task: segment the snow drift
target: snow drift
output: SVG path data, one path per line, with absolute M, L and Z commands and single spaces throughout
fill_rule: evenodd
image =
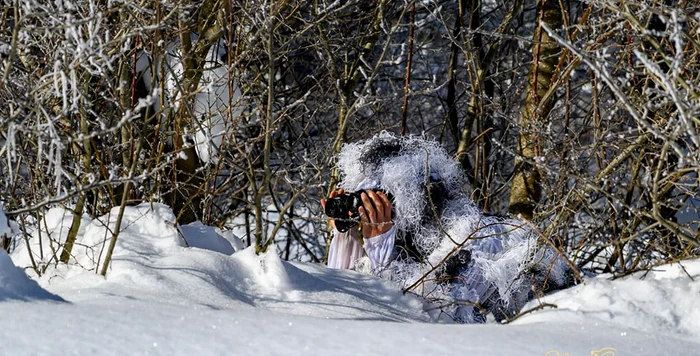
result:
M 593 278 L 586 278 L 582 285 L 541 298 L 541 303 L 550 303 L 556 305 L 559 309 L 541 313 L 537 313 L 523 320 L 529 323 L 548 320 L 554 314 L 562 313 L 561 318 L 571 320 L 596 320 L 630 326 L 638 330 L 651 333 L 661 333 L 676 337 L 680 336 L 696 340 L 700 339 L 700 259 L 659 266 L 648 273 L 642 272 L 613 281 L 610 275 L 600 275 Z M 538 303 L 532 302 L 531 307 Z
M 50 293 L 40 287 L 36 282 L 32 280 L 19 268 L 15 266 L 5 250 L 0 247 L 0 302 L 10 299 L 21 300 L 29 300 L 44 299 L 60 301 L 61 298 Z M 5 215 L 1 203 L 0 206 L 0 236 L 7 235 L 12 235 L 8 219 Z
M 0 302 L 11 299 L 20 300 L 48 300 L 61 301 L 61 298 L 50 293 L 39 286 L 36 282 L 32 280 L 20 269 L 15 266 L 5 251 L 0 248 Z
M 26 303 L 30 296 L 52 296 L 31 281 L 0 251 L 0 275 L 3 281 L 0 295 L 7 295 L 7 286 L 20 298 L 0 298 L 0 328 L 13 331 L 0 342 L 0 354 L 27 354 L 50 355 L 61 349 L 79 355 L 155 354 L 160 355 L 209 354 L 213 355 L 284 354 L 384 355 L 388 352 L 406 355 L 447 355 L 466 353 L 477 355 L 556 354 L 587 355 L 604 348 L 617 350 L 618 354 L 694 354 L 698 348 L 698 300 L 700 261 L 683 262 L 683 267 L 696 281 L 691 280 L 678 265 L 665 266 L 644 279 L 637 275 L 614 281 L 601 277 L 586 280 L 584 284 L 549 296 L 544 301 L 557 304 L 557 309 L 545 309 L 524 316 L 511 325 L 430 325 L 422 322 L 433 320 L 434 307 L 411 295 L 402 295 L 395 285 L 382 279 L 345 270 L 332 270 L 318 264 L 284 262 L 274 252 L 258 256 L 249 248 L 231 254 L 185 246 L 167 206 L 146 204 L 127 208 L 112 266 L 106 279 L 78 265 L 77 261 L 89 261 L 86 248 L 77 253 L 69 266 L 50 267 L 37 281 L 46 289 L 71 303 Z M 86 245 L 103 241 L 108 219 L 105 215 L 100 222 L 87 220 L 78 237 L 79 244 Z M 221 240 L 210 230 L 198 225 L 184 230 L 190 241 L 196 233 L 204 246 L 220 246 Z M 64 233 L 61 222 L 69 216 L 54 209 L 50 221 L 54 238 Z M 24 260 L 26 251 L 18 249 L 11 254 L 15 262 Z
M 126 208 L 112 260 L 106 280 L 96 275 L 115 226 L 118 207 L 105 216 L 92 220 L 84 219 L 69 265 L 49 270 L 39 279 L 44 286 L 70 299 L 75 297 L 74 291 L 83 291 L 87 288 L 102 295 L 119 295 L 179 304 L 193 304 L 219 308 L 264 306 L 269 309 L 298 314 L 345 318 L 373 315 L 373 318 L 385 320 L 430 320 L 423 310 L 423 302 L 415 297 L 403 296 L 392 284 L 367 276 L 361 277 L 362 287 L 349 288 L 343 284 L 355 274 L 347 271 L 328 271 L 323 265 L 283 262 L 274 252 L 258 256 L 251 247 L 233 254 L 233 246 L 213 228 L 196 223 L 177 228 L 173 212 L 166 205 L 146 203 Z M 47 213 L 46 224 L 50 229 L 41 233 L 44 246 L 64 241 L 73 216 L 68 211 L 56 208 Z M 20 247 L 13 252 L 13 257 L 18 264 L 29 265 L 27 249 Z M 31 244 L 35 259 L 42 260 L 38 253 L 39 233 L 34 231 Z M 50 243 L 50 237 L 58 240 Z M 76 297 L 82 298 L 83 292 Z M 43 256 L 50 261 L 51 257 Z
M 0 354 L 23 354 L 52 355 L 59 349 L 78 355 L 160 354 L 165 355 L 207 354 L 218 355 L 276 354 L 293 355 L 325 354 L 344 355 L 384 355 L 388 352 L 406 355 L 449 355 L 463 353 L 478 355 L 549 354 L 587 354 L 605 348 L 614 348 L 620 354 L 694 354 L 699 346 L 697 320 L 700 260 L 662 267 L 642 280 L 636 275 L 612 281 L 603 277 L 587 279 L 583 285 L 553 294 L 542 301 L 558 304 L 558 309 L 544 309 L 524 316 L 511 325 L 460 325 L 428 324 L 435 307 L 412 295 L 402 295 L 394 284 L 378 278 L 345 270 L 332 270 L 318 264 L 284 262 L 275 253 L 256 255 L 251 248 L 229 254 L 207 249 L 186 247 L 167 206 L 144 204 L 126 209 L 114 260 L 106 279 L 77 262 L 89 263 L 96 255 L 84 246 L 105 240 L 105 233 L 114 216 L 105 216 L 96 221 L 86 219 L 77 241 L 84 249 L 77 250 L 68 266 L 50 267 L 37 281 L 47 292 L 31 281 L 0 250 L 0 295 L 7 295 L 8 288 L 15 297 L 0 298 L 0 328 L 14 331 L 2 337 Z M 217 231 L 197 225 L 183 231 L 191 242 L 197 234 L 202 246 L 222 246 Z M 64 221 L 73 217 L 57 208 L 50 215 L 42 238 L 64 236 Z M 52 300 L 52 292 L 71 303 L 35 303 L 37 295 Z M 11 257 L 22 268 L 26 250 L 16 249 Z M 33 245 L 39 235 L 31 235 Z

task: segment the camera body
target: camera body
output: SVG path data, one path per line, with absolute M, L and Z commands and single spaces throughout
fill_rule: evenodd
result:
M 359 207 L 364 206 L 360 195 L 366 190 L 361 190 L 355 192 L 345 193 L 336 197 L 327 199 L 325 206 L 325 214 L 330 218 L 335 219 L 335 227 L 339 232 L 344 233 L 353 227 L 358 225 L 360 220 Z M 391 201 L 394 198 L 388 193 L 387 196 Z M 382 190 L 374 190 L 378 192 Z

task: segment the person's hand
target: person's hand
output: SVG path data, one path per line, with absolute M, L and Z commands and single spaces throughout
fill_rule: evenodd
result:
M 362 223 L 362 234 L 364 238 L 370 238 L 378 236 L 390 230 L 393 225 L 391 221 L 392 207 L 390 200 L 383 192 L 368 191 L 361 193 L 361 198 L 363 202 L 363 206 L 358 209 Z
M 346 192 L 342 189 L 338 189 L 336 190 L 331 192 L 329 196 L 329 198 L 333 198 L 341 195 L 345 193 Z M 335 228 L 335 224 L 334 219 L 329 218 L 329 224 L 334 230 Z M 322 198 L 320 201 L 322 207 L 325 212 L 325 209 L 326 199 Z

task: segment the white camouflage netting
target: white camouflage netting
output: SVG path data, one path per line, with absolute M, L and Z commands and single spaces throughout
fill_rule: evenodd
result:
M 414 136 L 400 137 L 388 132 L 383 132 L 368 140 L 345 145 L 339 154 L 338 165 L 341 177 L 341 187 L 351 192 L 357 189 L 380 189 L 393 194 L 394 223 L 398 230 L 412 235 L 416 248 L 426 257 L 425 261 L 395 260 L 380 274 L 384 277 L 395 281 L 405 288 L 429 274 L 413 291 L 431 300 L 452 306 L 442 309 L 454 318 L 464 321 L 474 321 L 472 303 L 495 303 L 512 314 L 524 305 L 535 283 L 542 284 L 545 277 L 550 284 L 561 285 L 566 281 L 567 265 L 553 250 L 538 244 L 536 234 L 521 221 L 487 216 L 462 191 L 464 176 L 459 166 L 437 142 Z M 458 249 L 459 244 L 472 252 L 472 261 L 467 269 L 462 271 L 457 282 L 448 284 L 435 282 L 439 268 L 428 274 L 432 268 Z M 431 211 L 426 192 L 426 173 L 436 181 L 441 181 L 445 187 L 447 199 L 439 220 L 425 218 Z M 379 159 L 367 160 L 367 153 L 386 143 L 400 146 L 399 150 Z M 366 266 L 370 264 L 359 262 L 356 266 Z M 539 277 L 532 271 L 540 271 Z

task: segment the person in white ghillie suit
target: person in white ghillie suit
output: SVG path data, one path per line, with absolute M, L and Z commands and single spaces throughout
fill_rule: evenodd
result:
M 340 233 L 331 218 L 334 234 L 328 257 L 328 267 L 366 271 L 398 283 L 403 288 L 411 287 L 411 291 L 439 304 L 443 314 L 464 323 L 485 322 L 490 313 L 498 322 L 513 317 L 535 293 L 564 286 L 568 277 L 568 265 L 554 250 L 538 242 L 537 234 L 519 220 L 486 216 L 462 190 L 464 175 L 457 164 L 438 143 L 418 137 L 397 135 L 383 132 L 368 140 L 345 145 L 340 152 L 337 165 L 340 173 L 340 189 L 332 193 L 329 199 L 351 192 L 362 192 L 360 206 L 361 228 L 355 227 Z M 320 202 L 325 209 L 328 201 L 324 199 Z

